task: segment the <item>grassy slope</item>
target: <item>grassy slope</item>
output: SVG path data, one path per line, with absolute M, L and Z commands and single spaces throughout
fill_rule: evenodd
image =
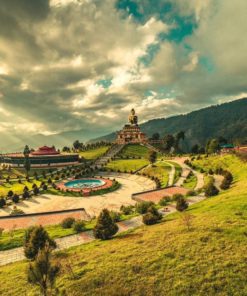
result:
M 109 163 L 108 163 L 106 167 L 110 169 L 119 170 L 122 172 L 126 171 L 128 172 L 137 170 L 150 163 L 149 162 L 149 161 L 145 159 L 130 159 L 128 160 L 114 160 Z
M 197 177 L 193 174 L 189 176 L 184 182 L 182 186 L 183 187 L 189 189 L 194 189 L 197 183 Z
M 166 221 L 154 226 L 144 226 L 128 234 L 117 237 L 110 241 L 102 242 L 98 241 L 63 252 L 57 259 L 62 264 L 71 262 L 74 273 L 79 277 L 73 280 L 68 273 L 62 273 L 57 282 L 58 287 L 66 290 L 69 295 L 190 295 L 247 295 L 247 288 L 245 284 L 247 268 L 246 261 L 246 231 L 247 166 L 234 157 L 227 156 L 221 159 L 213 158 L 197 162 L 197 165 L 217 165 L 217 163 L 225 164 L 235 177 L 233 187 L 216 197 L 208 199 L 191 207 L 188 211 L 194 216 L 193 223 L 193 228 L 190 232 L 182 225 L 178 214 L 174 214 L 167 217 Z M 24 295 L 28 292 L 33 296 L 35 289 L 26 284 L 25 271 L 28 263 L 20 262 L 0 268 L 1 279 L 0 294 L 7 295 Z
M 149 176 L 153 176 L 158 178 L 161 182 L 161 188 L 166 187 L 167 183 L 168 183 L 169 173 L 169 172 L 171 169 L 170 165 L 164 162 L 157 162 L 153 167 L 151 166 L 146 167 L 140 171 L 140 173 L 144 173 L 148 175 Z
M 81 156 L 88 160 L 93 160 L 103 155 L 109 148 L 109 146 L 101 146 L 101 147 L 93 149 L 86 151 L 80 152 L 80 156 Z
M 147 158 L 148 156 L 149 149 L 147 147 L 139 145 L 140 144 L 133 144 L 129 145 L 126 145 L 123 149 L 120 154 L 123 157 L 138 157 Z

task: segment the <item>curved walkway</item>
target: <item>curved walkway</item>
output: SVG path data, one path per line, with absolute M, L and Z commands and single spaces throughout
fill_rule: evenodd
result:
M 95 240 L 92 230 L 69 236 L 57 239 L 56 238 L 57 248 L 58 251 L 90 242 Z M 0 252 L 0 266 L 19 261 L 26 259 L 23 252 L 23 247 L 13 249 L 9 250 Z M 118 233 L 120 233 L 143 225 L 142 216 L 138 216 L 131 219 L 117 223 L 119 227 Z M 160 212 L 163 216 L 166 216 L 177 211 L 174 204 L 172 204 L 163 209 L 161 209 Z M 188 198 L 189 205 L 192 205 L 201 201 L 206 198 L 202 195 L 197 196 Z

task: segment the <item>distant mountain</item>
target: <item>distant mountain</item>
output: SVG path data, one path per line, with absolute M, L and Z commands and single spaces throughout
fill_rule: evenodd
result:
M 185 131 L 186 139 L 184 142 L 184 149 L 189 150 L 191 146 L 195 144 L 204 145 L 208 139 L 221 136 L 225 137 L 230 142 L 238 139 L 247 140 L 247 98 L 241 99 L 219 105 L 212 106 L 189 113 L 185 115 L 180 115 L 167 118 L 155 119 L 146 122 L 140 125 L 141 128 L 150 138 L 155 131 L 160 133 L 162 137 L 166 134 L 174 134 L 182 130 Z M 116 138 L 116 133 L 111 133 L 111 134 L 91 140 L 92 142 L 104 140 L 111 141 Z
M 167 118 L 155 119 L 151 120 L 140 125 L 143 132 L 145 132 L 150 138 L 155 131 L 160 133 L 162 137 L 166 134 L 174 134 L 182 130 L 186 132 L 186 140 L 184 141 L 183 148 L 187 150 L 194 144 L 204 145 L 208 138 L 222 136 L 226 137 L 230 141 L 236 139 L 247 139 L 247 98 L 243 98 L 232 102 L 206 108 L 184 115 L 180 115 Z M 76 139 L 85 143 L 86 141 L 94 142 L 103 140 L 112 141 L 116 138 L 116 132 L 100 137 L 101 133 L 97 131 L 97 125 L 95 128 L 89 132 L 88 129 L 82 129 L 74 131 L 69 131 L 47 136 L 40 134 L 29 136 L 13 132 L 11 135 L 6 133 L 1 132 L 0 153 L 22 151 L 24 147 L 27 143 L 30 147 L 35 148 L 45 145 L 51 146 L 54 145 L 59 148 L 66 146 L 71 146 Z

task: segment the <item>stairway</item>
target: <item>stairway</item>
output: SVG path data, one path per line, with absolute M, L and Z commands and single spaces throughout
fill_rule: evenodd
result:
M 106 154 L 96 160 L 92 167 L 94 167 L 98 166 L 98 167 L 106 165 L 109 160 L 115 156 L 122 150 L 125 145 L 126 144 L 114 144 L 108 151 Z

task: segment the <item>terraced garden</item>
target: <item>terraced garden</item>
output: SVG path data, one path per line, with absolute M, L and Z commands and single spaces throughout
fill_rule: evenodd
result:
M 110 146 L 103 146 L 93 149 L 91 149 L 87 151 L 83 151 L 79 153 L 81 157 L 82 157 L 87 160 L 94 160 L 100 157 L 108 151 L 109 147 Z
M 127 172 L 136 171 L 149 164 L 149 161 L 146 159 L 129 159 L 127 160 L 117 159 L 110 162 L 106 165 L 106 168 L 111 170 L 123 172 Z

